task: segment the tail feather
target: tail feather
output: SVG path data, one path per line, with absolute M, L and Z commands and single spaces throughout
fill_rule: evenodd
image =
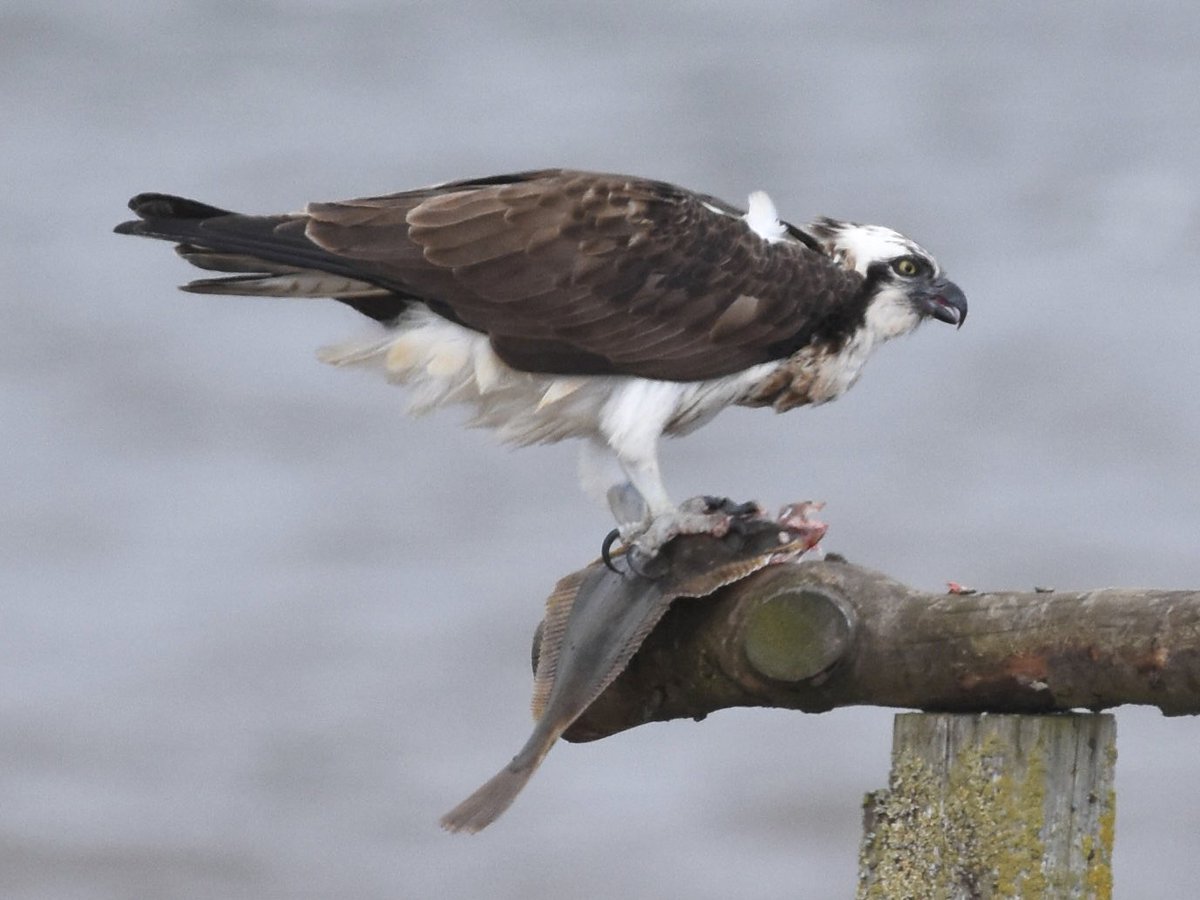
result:
M 366 273 L 365 267 L 355 261 L 329 253 L 305 237 L 306 217 L 302 215 L 251 216 L 234 213 L 183 198 L 160 194 L 138 194 L 128 204 L 140 218 L 122 223 L 115 228 L 115 232 L 175 241 L 192 249 L 257 259 L 268 265 L 320 270 L 360 277 Z
M 196 267 L 212 271 L 231 273 L 257 273 L 284 274 L 301 272 L 307 270 L 298 267 L 273 263 L 245 254 L 228 253 L 218 252 L 188 244 L 178 244 L 175 249 L 182 258 Z
M 233 215 L 233 212 L 179 196 L 152 192 L 143 192 L 130 199 L 128 206 L 140 220 L 159 219 L 202 219 Z M 127 222 L 117 228 L 136 224 L 136 222 Z
M 381 300 L 395 295 L 364 282 L 325 273 L 301 269 L 290 273 L 271 275 L 246 274 L 220 278 L 196 279 L 182 286 L 183 290 L 193 293 L 252 296 L 330 298 L 353 304 L 361 300 Z
M 227 278 L 197 279 L 182 287 L 192 293 L 287 297 L 331 297 L 376 320 L 387 323 L 396 319 L 414 298 L 400 286 L 381 276 L 370 263 L 339 256 L 321 248 L 306 237 L 306 215 L 247 216 L 178 196 L 156 193 L 140 193 L 130 200 L 129 207 L 139 218 L 116 225 L 115 232 L 177 242 L 177 253 L 198 268 L 232 274 Z

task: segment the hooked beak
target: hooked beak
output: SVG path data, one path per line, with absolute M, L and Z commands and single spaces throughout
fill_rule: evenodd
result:
M 968 307 L 965 295 L 960 288 L 951 281 L 946 280 L 933 283 L 923 302 L 923 311 L 934 318 L 961 328 L 967 316 Z

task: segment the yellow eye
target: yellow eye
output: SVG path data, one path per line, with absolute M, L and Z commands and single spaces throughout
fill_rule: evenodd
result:
M 901 276 L 910 277 L 917 275 L 920 269 L 918 262 L 913 257 L 901 257 L 893 262 L 892 267 L 895 272 Z

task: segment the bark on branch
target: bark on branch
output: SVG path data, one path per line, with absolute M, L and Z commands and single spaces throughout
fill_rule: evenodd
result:
M 621 674 L 562 735 L 570 741 L 594 740 L 645 723 L 685 717 L 698 719 L 715 710 L 736 706 L 769 706 L 814 712 L 860 704 L 940 711 L 1045 712 L 1078 709 L 1098 710 L 1125 704 L 1153 705 L 1167 715 L 1200 714 L 1200 591 L 1100 590 L 1077 593 L 1025 593 L 931 594 L 917 591 L 881 574 L 838 560 L 775 565 L 702 599 L 676 601 Z

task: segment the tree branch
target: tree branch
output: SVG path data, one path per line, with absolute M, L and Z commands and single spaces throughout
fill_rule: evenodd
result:
M 1098 710 L 1125 704 L 1153 705 L 1167 715 L 1200 714 L 1200 591 L 1100 590 L 1077 593 L 1012 592 L 936 595 L 917 591 L 875 572 L 833 559 L 773 566 L 704 598 L 676 600 L 626 668 L 562 735 L 570 741 L 592 740 L 649 722 L 686 717 L 699 719 L 715 710 L 736 706 L 765 706 L 819 712 L 842 706 L 869 705 L 949 711 L 1046 712 L 1079 708 Z

